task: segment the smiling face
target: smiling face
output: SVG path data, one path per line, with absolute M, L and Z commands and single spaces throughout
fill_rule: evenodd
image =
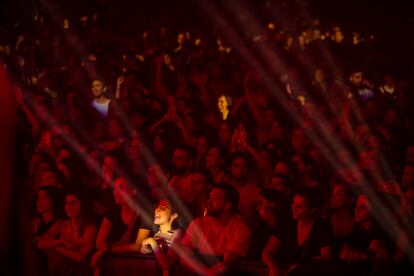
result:
M 94 80 L 92 83 L 92 87 L 91 87 L 93 95 L 96 98 L 100 97 L 104 92 L 104 85 L 101 81 L 97 80 Z
M 225 96 L 223 95 L 218 98 L 218 108 L 220 112 L 224 112 L 228 110 L 228 105 L 229 105 L 227 100 Z

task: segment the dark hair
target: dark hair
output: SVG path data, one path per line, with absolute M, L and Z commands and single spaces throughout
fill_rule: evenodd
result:
M 324 199 L 323 195 L 319 189 L 309 188 L 305 187 L 307 188 L 303 188 L 296 192 L 295 196 L 300 196 L 304 198 L 307 204 L 310 209 L 315 209 L 320 210 L 320 209 L 324 204 Z
M 79 200 L 80 204 L 80 221 L 79 232 L 79 236 L 82 236 L 87 225 L 88 225 L 94 222 L 92 218 L 93 218 L 92 213 L 92 209 L 90 200 L 87 200 L 85 193 L 78 191 L 80 190 L 74 189 L 68 189 L 65 191 L 65 195 L 64 200 L 66 205 L 66 198 L 70 195 L 75 197 Z M 67 217 L 67 214 L 64 215 Z
M 230 203 L 233 205 L 232 206 L 231 210 L 234 212 L 238 212 L 239 198 L 240 198 L 239 193 L 232 185 L 226 183 L 222 183 L 220 184 L 213 184 L 210 191 L 214 189 L 220 189 L 224 191 L 224 197 L 225 201 Z
M 62 192 L 58 187 L 54 186 L 43 186 L 39 188 L 38 188 L 34 196 L 34 206 L 36 206 L 36 204 L 39 192 L 42 191 L 46 192 L 47 195 L 51 202 L 53 217 L 54 219 L 63 217 L 63 194 Z M 35 207 L 35 212 L 37 215 L 37 211 Z

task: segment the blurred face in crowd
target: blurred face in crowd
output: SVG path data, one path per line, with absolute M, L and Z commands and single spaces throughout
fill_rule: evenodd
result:
M 272 176 L 271 183 L 271 188 L 279 191 L 283 193 L 287 192 L 288 190 L 288 189 L 284 184 L 284 180 L 282 176 L 277 174 L 275 174 Z
M 148 167 L 147 176 L 147 181 L 149 186 L 151 190 L 151 193 L 153 197 L 159 199 L 159 198 L 163 198 L 167 195 L 168 191 L 163 187 L 167 185 L 167 178 L 161 169 L 159 165 L 155 164 Z
M 135 195 L 136 191 L 135 189 L 131 188 L 128 184 L 127 180 L 125 178 L 119 177 L 115 182 L 113 192 L 114 198 L 116 203 L 119 204 L 124 204 L 127 202 L 127 198 Z
M 65 211 L 68 218 L 76 218 L 80 216 L 81 212 L 81 204 L 79 198 L 78 198 L 74 195 L 73 195 L 70 194 L 66 196 L 65 201 Z
M 53 171 L 46 171 L 42 176 L 41 178 L 39 187 L 48 186 L 58 186 L 57 180 L 56 177 L 56 173 Z
M 67 159 L 71 157 L 71 153 L 66 149 L 64 148 L 60 150 L 56 158 L 56 162 L 59 162 L 65 159 Z
M 221 156 L 219 149 L 212 147 L 208 152 L 206 160 L 206 167 L 209 168 L 215 168 L 220 167 L 223 163 L 224 162 Z
M 309 208 L 309 207 L 306 201 L 305 197 L 304 197 L 300 195 L 295 195 L 292 205 L 292 210 L 293 218 L 298 221 L 304 220 L 309 218 L 313 215 L 313 210 Z
M 188 154 L 185 150 L 180 149 L 176 149 L 174 152 L 173 159 L 173 163 L 174 167 L 178 173 L 184 173 L 191 169 L 192 163 L 190 158 Z
M 131 160 L 135 160 L 140 159 L 141 155 L 140 154 L 140 140 L 137 138 L 132 138 L 128 145 L 128 156 Z
M 207 194 L 208 187 L 209 185 L 206 178 L 203 174 L 196 172 L 191 175 L 190 182 L 191 180 L 190 184 L 191 194 L 196 198 L 204 195 Z
M 287 175 L 289 175 L 289 169 L 287 165 L 283 162 L 278 162 L 275 167 L 275 168 L 274 172 L 277 173 Z
M 331 193 L 330 200 L 330 204 L 331 208 L 335 210 L 337 209 L 346 208 L 350 207 L 352 203 L 352 199 L 348 196 L 345 189 L 343 185 L 335 185 Z
M 371 215 L 371 206 L 368 201 L 366 197 L 367 196 L 361 195 L 358 198 L 356 205 L 355 212 L 355 218 L 356 222 L 361 223 L 367 222 L 367 221 L 371 220 L 372 216 Z
M 66 179 L 69 179 L 70 175 L 70 170 L 65 163 L 59 162 L 57 165 L 57 169 L 64 175 Z
M 100 81 L 98 80 L 94 80 L 92 83 L 92 87 L 91 87 L 93 95 L 96 98 L 98 98 L 102 96 L 105 90 L 104 88 L 104 84 Z
M 205 157 L 207 154 L 209 146 L 207 138 L 203 136 L 199 136 L 197 140 L 197 144 L 196 147 L 198 156 L 200 156 Z
M 352 73 L 349 77 L 349 81 L 354 85 L 358 87 L 361 86 L 363 79 L 363 73 L 361 72 L 356 72 Z
M 234 159 L 231 165 L 231 169 L 230 174 L 231 172 L 232 177 L 238 181 L 241 181 L 246 177 L 247 173 L 247 161 L 243 158 L 239 157 L 239 158 Z
M 273 204 L 267 200 L 261 195 L 259 195 L 257 206 L 257 210 L 260 217 L 263 221 L 267 223 L 275 221 L 275 219 L 277 219 L 274 213 L 274 208 L 275 208 L 274 204 Z
M 42 214 L 46 212 L 52 211 L 52 204 L 48 194 L 45 190 L 39 190 L 37 196 L 36 205 L 38 214 Z
M 314 78 L 316 82 L 321 83 L 325 81 L 326 79 L 325 72 L 321 69 L 319 68 L 315 70 L 314 74 Z
M 221 189 L 215 188 L 210 191 L 209 197 L 206 208 L 207 210 L 207 215 L 214 217 L 217 217 L 221 215 L 224 211 L 226 203 L 225 198 L 225 192 Z
M 110 181 L 110 180 L 116 169 L 117 165 L 116 159 L 110 156 L 105 156 L 104 159 L 102 167 L 102 171 L 104 178 L 106 181 Z

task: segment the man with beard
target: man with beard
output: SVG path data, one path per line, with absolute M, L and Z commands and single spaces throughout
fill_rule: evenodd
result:
M 238 213 L 238 206 L 239 196 L 237 190 L 229 184 L 224 183 L 219 185 L 214 185 L 210 192 L 206 207 L 207 211 L 207 215 L 194 220 L 189 226 L 183 239 L 174 246 L 174 250 L 181 258 L 182 263 L 194 271 L 201 274 L 214 275 L 218 274 L 230 268 L 246 255 L 250 244 L 251 236 L 251 231 L 243 219 Z M 202 261 L 195 258 L 194 251 L 201 256 Z
M 171 190 L 175 192 L 178 197 L 186 203 L 191 202 L 191 191 L 189 178 L 193 171 L 195 163 L 196 157 L 196 150 L 192 146 L 184 144 L 175 148 L 172 161 L 173 168 L 172 177 L 168 182 L 168 186 Z

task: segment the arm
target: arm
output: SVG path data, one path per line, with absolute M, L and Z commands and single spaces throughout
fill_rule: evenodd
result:
M 262 261 L 268 266 L 269 270 L 269 275 L 274 276 L 278 276 L 279 274 L 278 268 L 276 263 L 274 262 L 274 258 L 276 254 L 280 247 L 280 242 L 276 237 L 272 236 L 267 243 L 261 255 Z
M 55 223 L 44 236 L 39 239 L 37 246 L 40 249 L 46 249 L 55 247 L 60 246 L 64 244 L 64 241 L 60 239 L 57 239 L 60 233 L 60 223 Z
M 59 247 L 58 246 L 57 251 L 69 258 L 74 260 L 78 262 L 80 262 L 84 261 L 86 257 L 90 254 L 94 247 L 94 243 L 96 236 L 97 231 L 96 227 L 92 226 L 87 226 L 85 230 L 84 237 L 84 241 L 82 244 L 81 248 L 77 251 L 63 247 Z
M 123 82 L 125 81 L 125 77 L 121 76 L 122 77 L 118 77 L 117 80 L 116 86 L 115 99 L 120 99 L 120 94 Z
M 142 241 L 148 237 L 149 237 L 151 231 L 147 229 L 139 229 L 135 243 L 122 243 L 113 245 L 111 249 L 111 252 L 117 253 L 136 252 L 140 252 Z
M 178 256 L 173 252 L 174 250 L 170 247 L 166 255 L 160 248 L 154 238 L 151 238 L 153 237 L 145 239 L 142 243 L 142 245 L 143 249 L 146 245 L 150 245 L 155 256 L 158 262 L 163 269 L 164 270 L 168 271 L 173 263 L 176 261 Z M 178 242 L 181 240 L 182 236 L 182 232 L 179 230 L 177 230 L 172 239 L 172 242 L 171 247 L 176 241 Z
M 106 218 L 104 218 L 100 227 L 99 230 L 96 241 L 96 248 L 99 250 L 108 248 L 108 242 L 107 240 L 109 236 L 109 234 L 111 230 L 112 225 L 110 221 Z

